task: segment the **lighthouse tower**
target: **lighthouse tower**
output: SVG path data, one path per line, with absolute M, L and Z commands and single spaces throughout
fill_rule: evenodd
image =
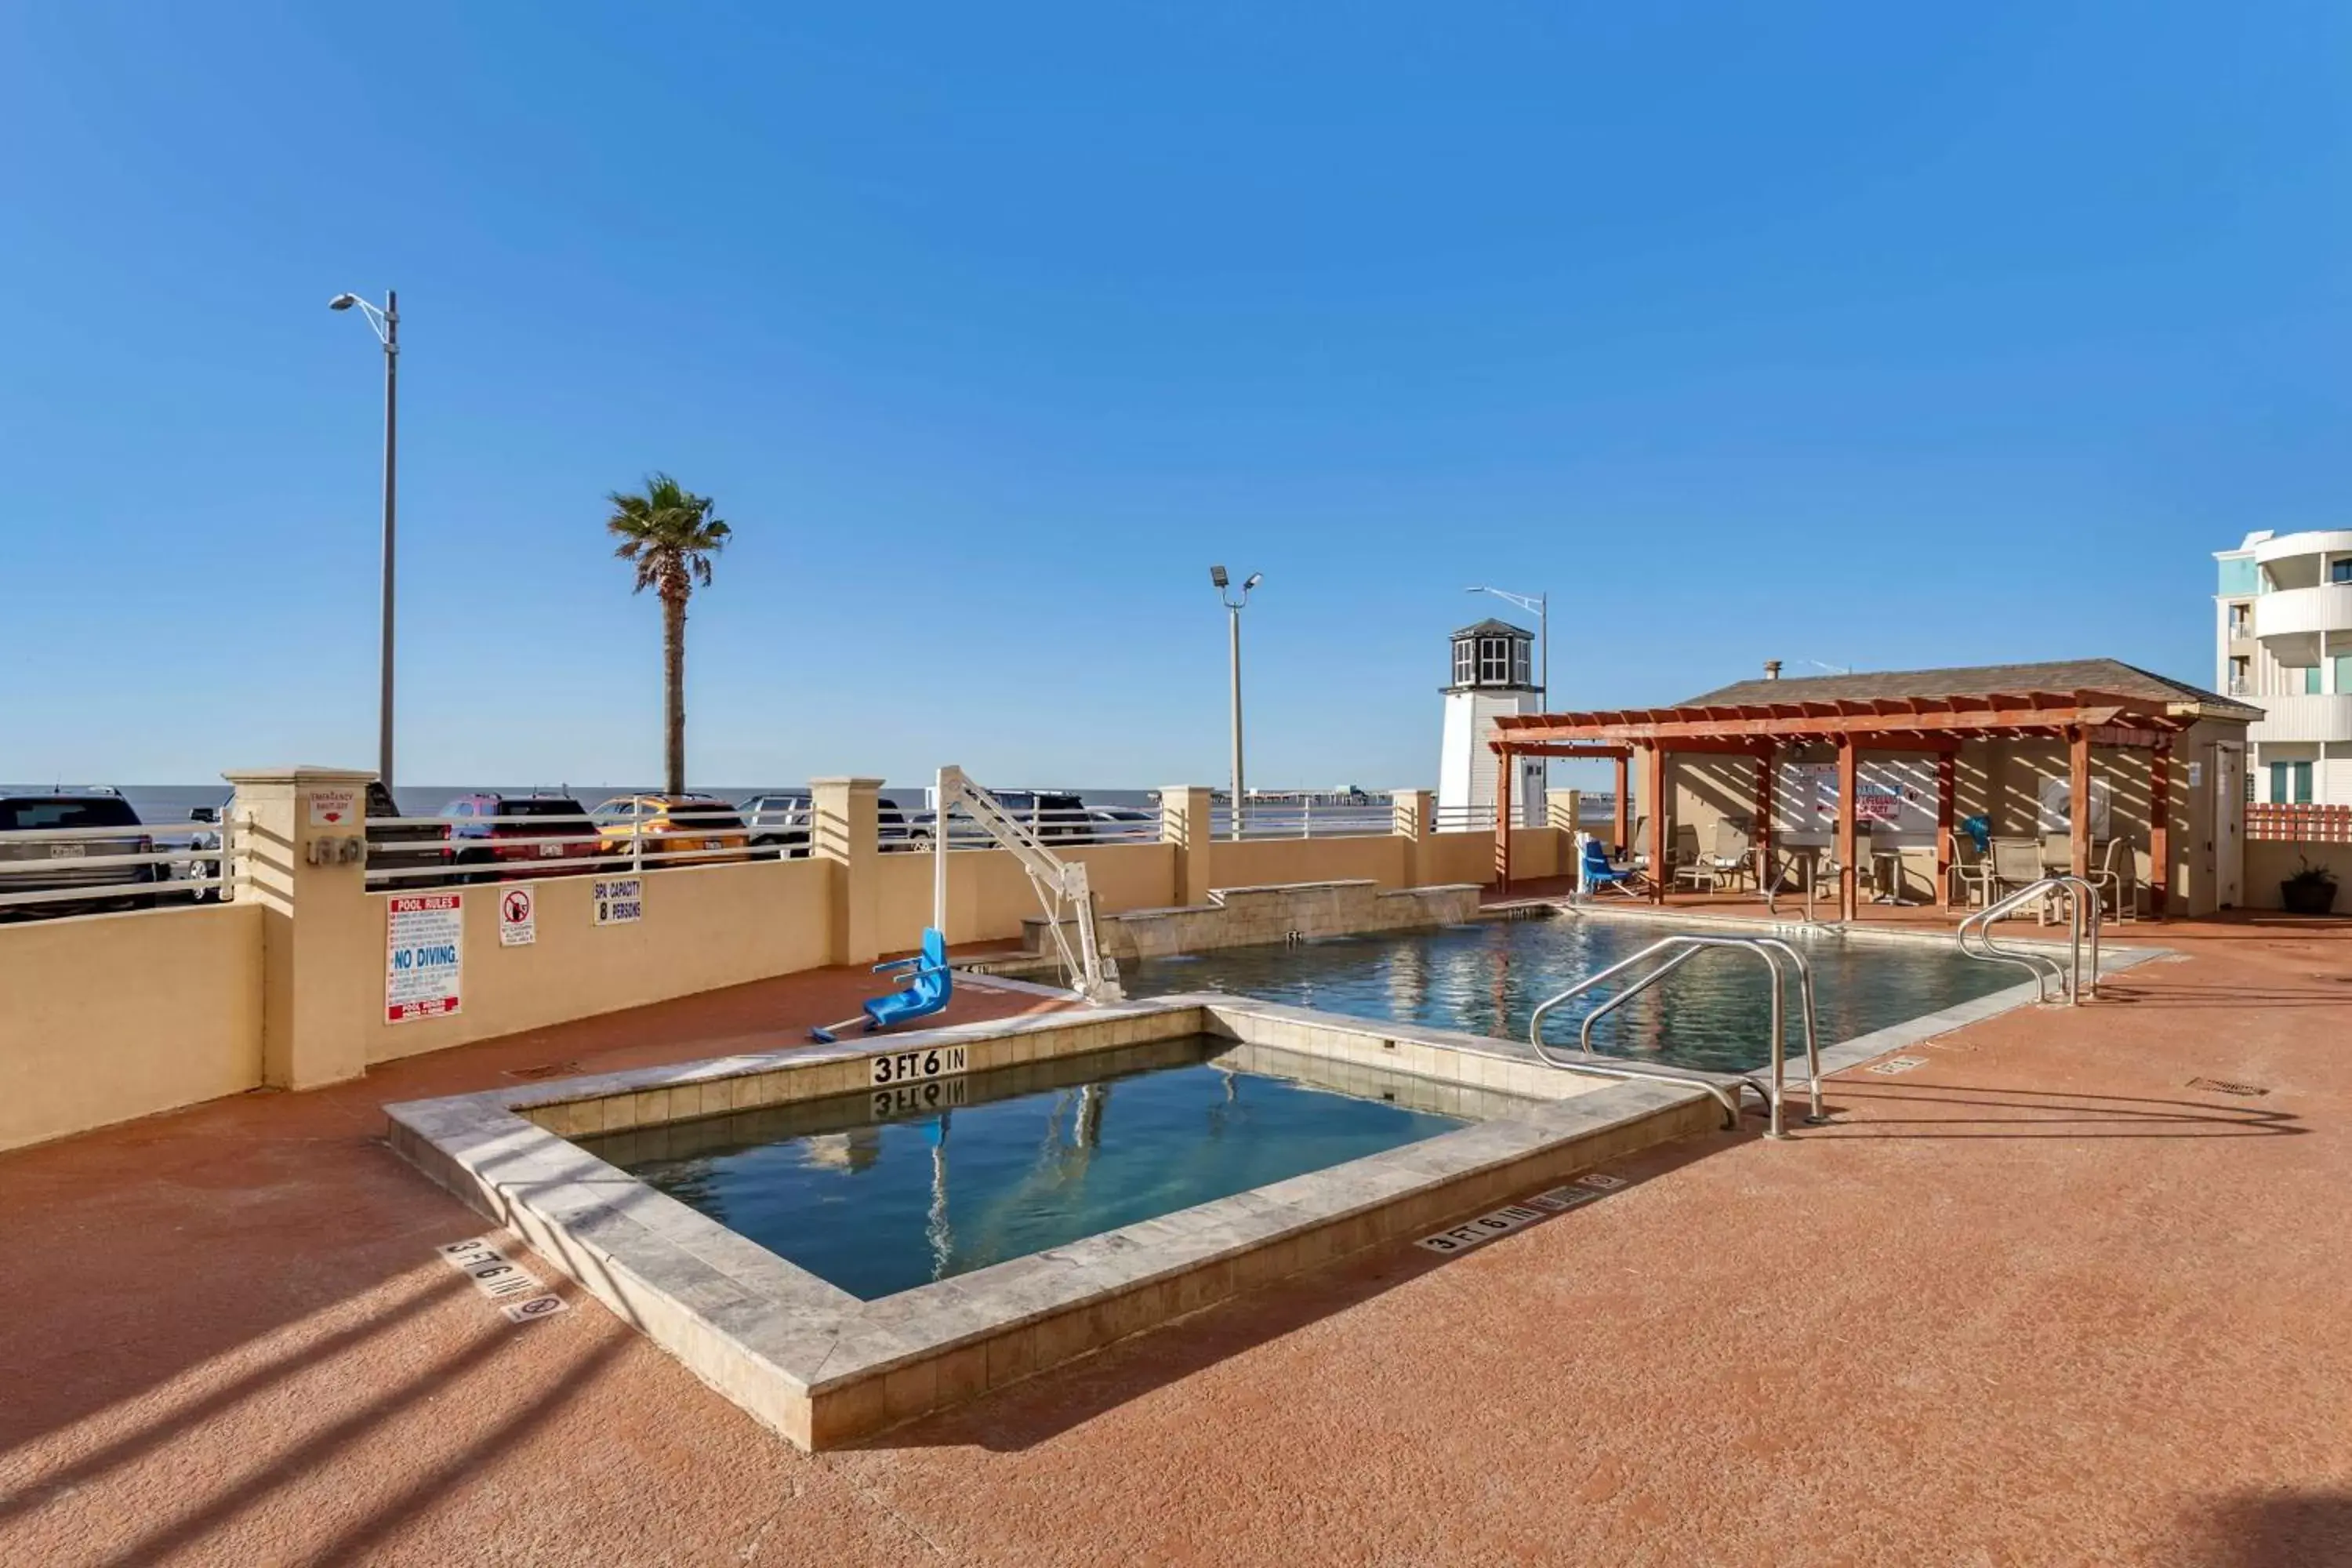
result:
M 1488 619 L 1455 631 L 1451 637 L 1452 683 L 1444 688 L 1444 713 L 1437 805 L 1440 821 L 1451 827 L 1489 822 L 1496 798 L 1496 756 L 1488 747 L 1498 715 L 1539 712 L 1542 694 L 1532 679 L 1533 633 L 1496 619 Z M 1521 826 L 1540 826 L 1546 821 L 1545 765 L 1542 758 L 1520 758 L 1512 785 L 1514 818 Z

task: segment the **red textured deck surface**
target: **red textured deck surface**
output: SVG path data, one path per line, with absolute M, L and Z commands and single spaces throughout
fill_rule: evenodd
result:
M 377 1142 L 380 1101 L 487 1086 L 505 1069 L 562 1058 L 586 1068 L 736 1048 L 764 1019 L 813 1020 L 858 992 L 857 975 L 810 976 L 397 1065 L 359 1084 L 302 1096 L 250 1096 L 0 1158 L 0 1563 L 1465 1563 L 2299 1565 L 2352 1561 L 2351 940 L 2340 926 L 2138 927 L 2188 956 L 2132 971 L 2098 1006 L 2012 1014 L 1915 1050 L 1927 1064 L 1898 1078 L 1852 1072 L 1832 1091 L 1838 1124 L 1780 1145 L 1722 1135 L 1615 1166 L 1634 1184 L 1599 1202 L 1445 1262 L 1401 1246 L 1206 1315 L 845 1453 L 806 1458 L 772 1438 L 592 1301 L 541 1323 L 510 1327 L 431 1250 L 482 1227 Z M 2200 1076 L 2268 1089 L 2255 1099 L 2189 1086 Z

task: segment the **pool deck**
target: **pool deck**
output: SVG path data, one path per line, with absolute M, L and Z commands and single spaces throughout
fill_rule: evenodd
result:
M 2344 1211 L 2352 1179 L 2352 922 L 2254 918 L 2120 927 L 2110 939 L 2178 950 L 2116 978 L 2098 1005 L 2010 1012 L 1909 1049 L 1921 1065 L 1892 1077 L 1853 1068 L 1832 1083 L 1835 1124 L 1771 1145 L 1749 1133 L 1695 1137 L 1612 1165 L 1630 1185 L 1455 1258 L 1398 1246 L 1287 1282 L 845 1452 L 807 1458 L 774 1438 L 591 1299 L 544 1321 L 511 1326 L 433 1250 L 484 1227 L 383 1145 L 381 1103 L 488 1088 L 544 1066 L 583 1072 L 734 1053 L 845 1011 L 870 978 L 826 971 L 389 1065 L 359 1082 L 301 1095 L 251 1094 L 0 1157 L 0 1277 L 9 1281 L 0 1391 L 0 1562 L 52 1563 L 1388 1563 L 2310 1564 L 2352 1560 L 2352 1254 Z M 961 989 L 957 1019 L 1028 1011 L 1034 994 Z

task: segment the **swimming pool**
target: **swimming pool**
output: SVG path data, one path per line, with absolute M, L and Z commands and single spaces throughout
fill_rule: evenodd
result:
M 1363 1017 L 1406 1021 L 1524 1041 L 1534 1007 L 1560 990 L 1677 930 L 1725 935 L 1721 927 L 1677 927 L 1656 921 L 1567 916 L 1474 924 L 1406 933 L 1328 939 L 1291 945 L 1227 949 L 1179 958 L 1141 960 L 1122 967 L 1128 994 L 1140 997 L 1211 990 Z M 1613 1013 L 1594 1031 L 1596 1051 L 1718 1071 L 1748 1071 L 1766 1064 L 1768 988 L 1763 967 L 1743 955 L 1704 955 Z M 2011 987 L 2019 975 L 2003 966 L 1971 961 L 1939 944 L 1814 935 L 1790 937 L 1813 969 L 1821 1044 L 1831 1044 Z M 1562 1006 L 1546 1019 L 1547 1039 L 1573 1045 L 1580 1020 L 1612 993 L 1607 986 Z M 1791 1026 L 1790 1053 L 1800 1049 L 1801 1032 Z
M 1196 1035 L 1131 1047 L 576 1140 L 583 1148 L 856 1297 L 870 1300 L 1465 1127 L 1480 1099 L 1445 1085 Z

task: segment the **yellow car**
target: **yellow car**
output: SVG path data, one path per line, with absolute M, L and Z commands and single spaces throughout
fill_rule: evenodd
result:
M 600 853 L 610 858 L 640 855 L 648 867 L 702 865 L 746 861 L 751 858 L 748 829 L 733 805 L 717 797 L 691 795 L 634 795 L 606 800 L 591 814 L 601 839 Z

